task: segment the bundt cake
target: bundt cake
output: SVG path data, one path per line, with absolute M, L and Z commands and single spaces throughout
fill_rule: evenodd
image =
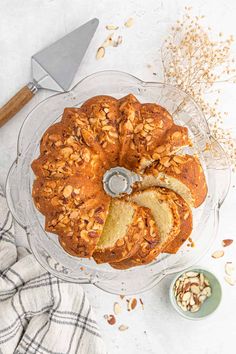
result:
M 98 263 L 108 263 L 116 269 L 124 269 L 150 263 L 161 253 L 176 253 L 192 232 L 192 216 L 191 207 L 199 207 L 204 201 L 207 194 L 207 185 L 201 164 L 197 156 L 181 155 L 181 149 L 191 145 L 187 128 L 175 124 L 169 112 L 164 108 L 154 103 L 140 103 L 135 96 L 129 95 L 120 99 L 107 96 L 96 96 L 88 100 L 79 108 L 66 108 L 60 122 L 54 124 L 48 128 L 41 139 L 40 148 L 40 156 L 32 162 L 32 168 L 36 178 L 33 185 L 32 194 L 36 208 L 45 216 L 45 230 L 57 234 L 61 246 L 72 256 L 92 258 Z M 104 189 L 104 175 L 109 169 L 121 167 L 139 175 L 139 181 L 133 185 L 133 192 L 129 195 L 120 194 L 113 198 Z

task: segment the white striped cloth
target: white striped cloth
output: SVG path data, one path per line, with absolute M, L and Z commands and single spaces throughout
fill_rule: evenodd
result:
M 29 251 L 21 247 L 16 247 L 14 237 L 14 227 L 12 217 L 6 205 L 6 201 L 0 187 L 0 354 L 76 354 L 105 354 L 106 350 L 89 303 L 82 288 L 77 284 L 60 280 L 46 272 L 35 259 Z

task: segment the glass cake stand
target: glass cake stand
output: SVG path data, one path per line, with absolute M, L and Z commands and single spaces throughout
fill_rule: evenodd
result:
M 17 157 L 9 172 L 6 187 L 7 200 L 11 211 L 17 222 L 26 229 L 29 244 L 32 252 L 40 264 L 48 271 L 58 277 L 69 281 L 81 283 L 90 283 L 108 292 L 127 295 L 144 291 L 154 286 L 164 277 L 169 274 L 181 271 L 197 262 L 207 251 L 216 238 L 219 220 L 219 210 L 227 194 L 230 182 L 230 169 L 227 157 L 223 149 L 211 136 L 205 117 L 196 104 L 187 94 L 172 86 L 157 82 L 145 82 L 127 73 L 115 71 L 103 71 L 91 75 L 83 79 L 69 92 L 52 96 L 37 105 L 26 118 L 19 133 Z M 60 120 L 65 107 L 79 107 L 84 101 L 93 96 L 100 95 L 109 95 L 119 98 L 130 93 L 134 94 L 141 102 L 155 102 L 166 108 L 172 115 L 176 123 L 187 127 L 194 146 L 184 151 L 191 154 L 198 153 L 206 176 L 208 187 L 208 194 L 204 203 L 197 209 L 193 209 L 193 230 L 191 237 L 196 245 L 193 249 L 184 245 L 175 255 L 162 254 L 150 264 L 137 267 L 126 270 L 116 270 L 105 264 L 98 265 L 92 260 L 77 258 L 66 253 L 60 245 L 56 235 L 45 232 L 44 227 L 44 218 L 35 207 L 31 195 L 32 185 L 35 177 L 31 169 L 31 163 L 39 154 L 40 139 L 47 128 L 52 124 Z

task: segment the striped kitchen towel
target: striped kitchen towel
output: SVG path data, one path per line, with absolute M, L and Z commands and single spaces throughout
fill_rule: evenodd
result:
M 0 190 L 0 354 L 7 354 L 81 354 L 105 354 L 106 350 L 102 339 L 90 305 L 81 286 L 58 279 L 47 272 L 40 265 L 29 251 L 21 247 L 16 247 L 14 237 L 14 228 L 13 221 L 1 189 Z

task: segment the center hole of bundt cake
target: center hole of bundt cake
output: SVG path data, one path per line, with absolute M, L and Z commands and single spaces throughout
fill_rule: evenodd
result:
M 122 167 L 114 167 L 116 168 L 112 168 L 105 173 L 103 177 L 103 183 L 105 192 L 113 197 L 119 196 L 121 194 L 125 194 L 123 193 L 130 194 L 132 191 L 132 186 L 135 182 L 140 181 L 141 181 L 141 177 L 138 175 L 129 170 Z

